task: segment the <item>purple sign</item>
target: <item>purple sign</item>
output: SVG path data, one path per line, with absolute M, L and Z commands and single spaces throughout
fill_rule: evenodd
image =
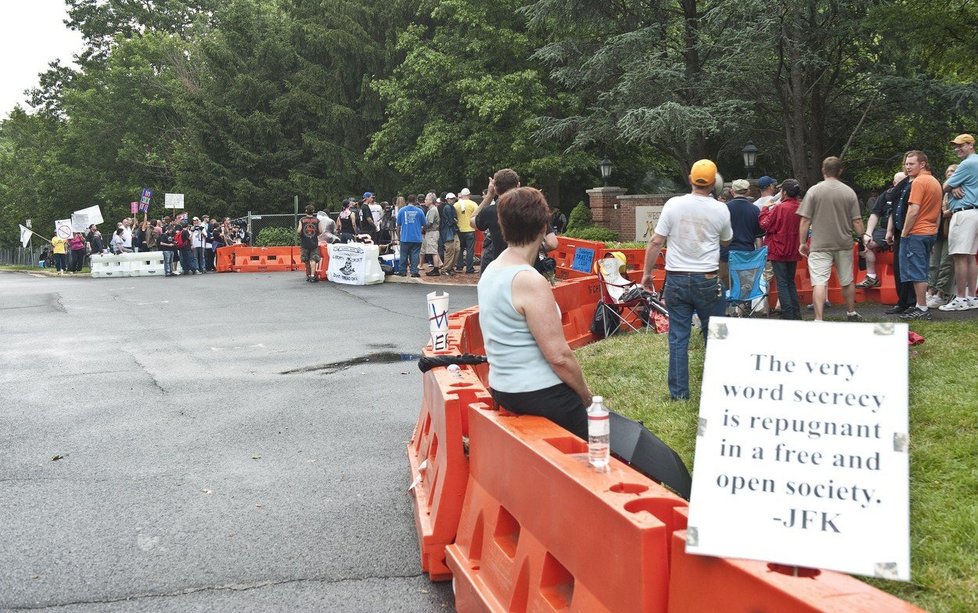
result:
M 139 212 L 148 212 L 150 205 L 151 200 L 153 193 L 150 189 L 144 188 L 141 194 L 139 204 Z

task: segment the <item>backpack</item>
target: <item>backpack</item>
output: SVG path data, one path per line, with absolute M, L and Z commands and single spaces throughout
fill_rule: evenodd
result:
M 320 222 L 318 217 L 310 216 L 304 216 L 301 221 L 301 246 L 307 249 L 313 249 L 318 247 L 319 226 Z
M 180 230 L 174 234 L 174 243 L 177 249 L 182 249 L 188 246 L 184 236 L 184 230 Z

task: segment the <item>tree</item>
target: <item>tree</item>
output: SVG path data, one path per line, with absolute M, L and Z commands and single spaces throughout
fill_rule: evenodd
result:
M 492 3 L 469 0 L 434 0 L 421 4 L 418 23 L 411 24 L 398 39 L 398 48 L 405 56 L 388 78 L 376 81 L 376 88 L 386 106 L 387 120 L 374 135 L 367 157 L 390 165 L 405 177 L 410 189 L 421 190 L 433 185 L 464 185 L 465 179 L 474 179 L 479 186 L 496 169 L 509 166 L 517 169 L 526 178 L 535 177 L 555 202 L 559 197 L 557 180 L 562 173 L 582 167 L 582 156 L 564 156 L 535 137 L 539 114 L 556 111 L 566 103 L 567 95 L 554 96 L 543 70 L 525 59 L 534 52 L 539 40 L 516 13 L 521 4 L 520 0 L 503 0 Z

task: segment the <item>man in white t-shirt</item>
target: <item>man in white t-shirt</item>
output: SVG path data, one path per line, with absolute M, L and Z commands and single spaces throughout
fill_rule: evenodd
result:
M 672 400 L 685 400 L 689 399 L 688 368 L 688 349 L 693 313 L 698 315 L 705 340 L 710 316 L 723 314 L 722 288 L 718 272 L 721 244 L 726 246 L 733 237 L 729 209 L 712 196 L 717 174 L 716 164 L 706 159 L 695 162 L 688 177 L 693 188 L 690 194 L 674 197 L 667 201 L 647 247 L 642 284 L 647 290 L 654 291 L 653 274 L 661 249 L 669 240 L 665 258 L 666 279 L 664 294 L 669 313 L 669 358 L 668 385 Z

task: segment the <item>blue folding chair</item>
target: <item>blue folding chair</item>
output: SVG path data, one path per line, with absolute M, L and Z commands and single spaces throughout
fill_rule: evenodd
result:
M 753 251 L 729 251 L 728 265 L 729 273 L 728 288 L 725 293 L 725 299 L 728 304 L 728 314 L 738 317 L 751 317 L 763 311 L 767 298 L 767 286 L 763 281 L 763 272 L 767 260 L 768 248 L 764 246 Z

